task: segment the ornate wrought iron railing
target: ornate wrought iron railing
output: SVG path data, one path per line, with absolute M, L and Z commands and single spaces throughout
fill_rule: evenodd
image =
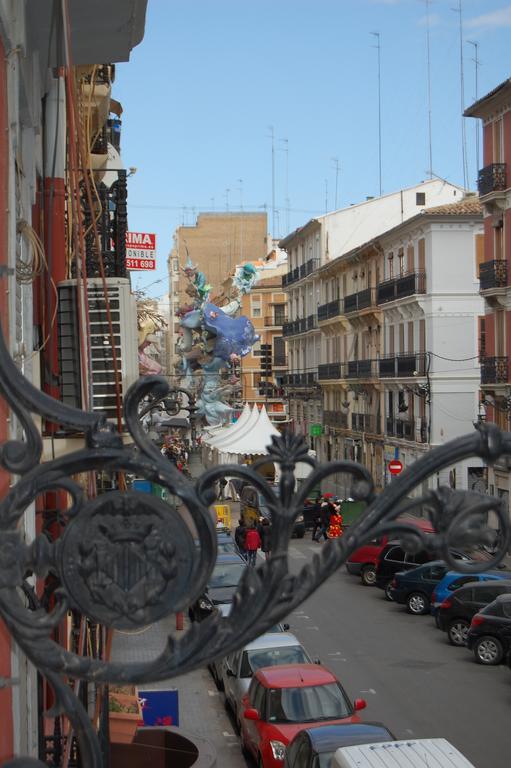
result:
M 103 764 L 99 742 L 87 712 L 67 682 L 69 678 L 101 685 L 110 682 L 150 683 L 184 673 L 235 650 L 262 634 L 305 600 L 363 543 L 386 532 L 399 537 L 408 550 L 432 549 L 454 568 L 473 573 L 497 565 L 504 557 L 510 542 L 508 516 L 501 500 L 485 495 L 441 488 L 404 503 L 405 498 L 430 475 L 474 455 L 490 463 L 511 452 L 511 436 L 490 424 L 479 425 L 476 431 L 427 453 L 376 496 L 368 469 L 348 460 L 319 465 L 310 457 L 304 438 L 287 433 L 273 440 L 268 454 L 251 466 L 217 465 L 195 481 L 187 479 L 162 455 L 144 432 L 139 417 L 147 397 L 158 401 L 170 392 L 167 381 L 159 377 L 142 378 L 129 390 L 124 403 L 124 419 L 134 442 L 129 445 L 103 417 L 66 406 L 33 387 L 14 365 L 0 333 L 0 391 L 24 429 L 25 441 L 11 440 L 0 446 L 0 466 L 19 478 L 0 503 L 0 615 L 18 644 L 55 691 L 55 713 L 66 713 L 77 741 L 81 766 L 99 768 Z M 256 568 L 247 568 L 239 584 L 229 616 L 216 614 L 193 626 L 180 639 L 170 638 L 159 657 L 144 663 L 116 663 L 81 655 L 56 643 L 55 631 L 70 608 L 95 623 L 114 629 L 136 629 L 186 608 L 200 596 L 208 581 L 217 556 L 217 535 L 209 508 L 215 497 L 214 484 L 227 474 L 254 485 L 266 499 L 272 518 L 271 557 Z M 367 502 L 366 512 L 343 537 L 330 540 L 297 575 L 289 570 L 288 549 L 296 518 L 313 489 L 327 477 L 341 472 L 352 476 L 351 497 Z M 74 476 L 86 471 L 127 472 L 157 483 L 182 500 L 196 528 L 194 537 L 177 510 L 154 495 L 114 490 L 89 500 Z M 60 511 L 65 523 L 63 536 L 52 542 L 43 534 L 27 544 L 18 524 L 37 496 L 56 489 L 69 493 L 71 508 Z M 43 444 L 33 414 L 84 432 L 84 448 L 42 463 Z M 493 510 L 502 533 L 499 548 L 489 563 L 454 562 L 449 548 L 493 540 L 486 518 Z M 18 589 L 28 574 L 44 577 L 50 573 L 59 583 L 52 608 L 28 609 Z M 429 536 L 395 518 L 400 514 L 418 508 L 427 509 L 436 533 Z M 275 494 L 256 469 L 269 460 L 280 466 L 279 494 Z M 299 461 L 311 465 L 312 471 L 295 492 L 295 466 Z M 20 758 L 10 762 L 11 767 L 44 766 L 42 762 Z

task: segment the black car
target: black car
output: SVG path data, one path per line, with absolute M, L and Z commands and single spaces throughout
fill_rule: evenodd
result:
M 438 627 L 447 633 L 448 639 L 451 644 L 457 646 L 465 646 L 470 623 L 474 615 L 487 605 L 495 600 L 499 595 L 511 593 L 511 580 L 500 580 L 498 581 L 480 581 L 470 582 L 455 591 L 439 605 L 435 618 Z
M 205 591 L 189 609 L 189 618 L 193 621 L 200 621 L 212 614 L 215 607 L 231 603 L 238 584 L 247 566 L 246 562 L 241 556 L 233 554 L 219 555 L 208 584 Z
M 284 768 L 329 768 L 333 755 L 338 748 L 362 744 L 393 741 L 395 737 L 383 724 L 375 722 L 365 722 L 318 726 L 302 730 L 297 734 L 286 748 Z
M 396 573 L 391 583 L 390 590 L 390 596 L 396 603 L 405 604 L 410 613 L 417 615 L 429 613 L 431 596 L 435 588 L 450 568 L 443 560 L 436 560 L 416 567 L 408 571 Z
M 392 600 L 391 587 L 393 579 L 396 573 L 410 570 L 426 563 L 434 560 L 434 554 L 423 550 L 412 554 L 405 551 L 399 542 L 395 541 L 386 545 L 380 554 L 376 566 L 376 570 L 375 585 L 384 590 L 386 599 Z M 450 549 L 451 554 L 457 559 L 469 561 L 470 559 L 467 555 L 457 550 Z
M 501 595 L 473 616 L 467 636 L 467 647 L 473 651 L 475 659 L 478 663 L 489 665 L 498 665 L 511 650 L 511 595 Z

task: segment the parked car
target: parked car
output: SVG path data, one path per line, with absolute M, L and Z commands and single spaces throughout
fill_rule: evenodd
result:
M 218 556 L 209 582 L 204 592 L 189 609 L 189 618 L 193 621 L 200 621 L 209 616 L 218 605 L 232 603 L 234 593 L 247 565 L 245 561 L 241 556 L 232 554 Z
M 391 583 L 390 590 L 390 596 L 395 602 L 406 605 L 409 612 L 416 615 L 429 614 L 431 596 L 435 587 L 443 578 L 449 567 L 443 560 L 436 560 L 416 567 L 409 571 L 396 573 Z
M 356 550 L 351 554 L 346 564 L 347 572 L 353 575 L 360 575 L 362 582 L 365 586 L 371 586 L 375 584 L 376 572 L 376 566 L 379 556 L 384 548 L 390 542 L 390 537 L 386 535 L 382 537 L 374 539 Z M 434 533 L 434 528 L 429 520 L 422 518 L 403 516 L 400 521 L 413 525 L 425 533 Z
M 365 722 L 357 723 L 318 726 L 300 731 L 292 740 L 286 750 L 284 768 L 330 768 L 333 755 L 338 748 L 346 746 L 394 740 L 394 736 L 382 723 Z
M 511 650 L 511 595 L 500 596 L 473 616 L 467 636 L 467 647 L 473 651 L 475 659 L 478 663 L 489 665 L 498 665 Z
M 253 675 L 260 668 L 273 666 L 308 663 L 312 663 L 312 659 L 294 635 L 285 633 L 266 633 L 242 649 L 224 658 L 221 667 L 221 679 L 225 691 L 226 703 L 233 713 L 235 722 L 239 730 L 240 725 L 242 708 L 242 701 L 247 692 Z
M 267 500 L 260 491 L 251 485 L 247 485 L 242 488 L 240 499 L 240 514 L 247 525 L 262 518 L 267 518 L 271 521 L 271 514 L 267 504 Z M 305 534 L 305 529 L 304 514 L 302 513 L 296 517 L 292 535 L 298 538 L 303 538 Z M 278 496 L 279 485 L 274 485 L 270 487 L 274 493 Z
M 248 692 L 243 701 L 244 709 L 241 721 L 241 739 L 243 751 L 252 755 L 261 768 L 281 768 L 284 762 L 286 746 L 290 741 L 304 726 L 323 725 L 328 721 L 333 724 L 344 722 L 361 722 L 356 712 L 366 707 L 365 699 L 356 699 L 352 705 L 341 684 L 331 672 L 320 665 L 298 664 L 265 668 L 258 670 L 253 677 Z
M 226 657 L 222 657 L 208 664 L 208 668 L 211 673 L 218 690 L 224 690 L 223 673 Z M 290 629 L 290 624 L 279 622 L 269 629 L 267 634 L 272 634 L 286 632 Z M 231 609 L 231 604 L 220 604 L 215 608 L 222 616 L 227 617 Z
M 436 623 L 439 628 L 447 633 L 448 639 L 451 644 L 457 646 L 464 646 L 472 617 L 484 607 L 495 600 L 499 595 L 511 593 L 511 579 L 497 579 L 495 580 L 483 580 L 469 582 L 450 594 L 438 607 L 436 615 Z
M 404 768 L 465 768 L 476 768 L 459 750 L 442 737 L 431 739 L 409 739 L 398 741 L 376 743 L 372 745 L 366 745 L 342 747 L 336 751 L 329 768 L 396 768 L 400 765 Z
M 406 552 L 398 541 L 394 541 L 385 546 L 379 556 L 376 567 L 376 572 L 375 585 L 384 590 L 385 596 L 388 600 L 392 600 L 391 589 L 392 581 L 396 573 L 413 569 L 420 565 L 433 561 L 435 555 L 424 550 L 414 553 Z M 470 557 L 462 552 L 458 550 L 451 549 L 450 552 L 456 559 L 470 561 Z
M 455 591 L 470 583 L 478 581 L 483 581 L 506 580 L 511 578 L 509 571 L 498 571 L 494 570 L 485 572 L 468 574 L 450 570 L 446 573 L 444 577 L 435 588 L 431 598 L 431 614 L 436 617 L 437 611 L 442 602 L 447 598 Z

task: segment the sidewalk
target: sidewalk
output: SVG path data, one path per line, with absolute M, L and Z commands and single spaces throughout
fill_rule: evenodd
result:
M 196 735 L 210 744 L 216 753 L 218 768 L 246 768 L 246 764 L 241 754 L 239 741 L 230 722 L 223 705 L 223 697 L 217 690 L 208 669 L 202 668 L 188 674 L 157 683 L 148 684 L 142 688 L 148 690 L 177 689 L 179 693 L 179 725 L 184 731 Z M 115 631 L 113 638 L 111 660 L 117 662 L 144 662 L 155 658 L 163 650 L 168 634 L 176 634 L 175 625 L 175 617 L 172 616 L 135 633 Z

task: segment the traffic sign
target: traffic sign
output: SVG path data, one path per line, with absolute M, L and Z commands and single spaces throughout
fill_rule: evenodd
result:
M 131 232 L 126 232 L 126 268 L 129 270 L 156 270 L 156 235 L 151 233 Z
M 389 470 L 392 475 L 396 475 L 400 473 L 403 469 L 403 466 L 400 460 L 395 459 L 391 461 L 390 461 L 388 465 Z

